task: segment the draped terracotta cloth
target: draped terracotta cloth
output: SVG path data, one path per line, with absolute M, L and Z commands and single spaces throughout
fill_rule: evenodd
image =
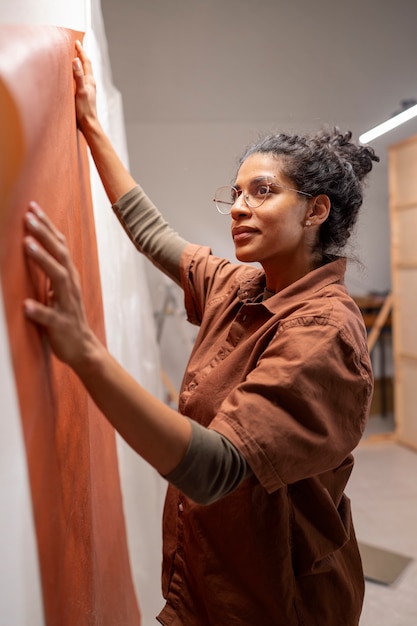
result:
M 63 28 L 1 25 L 0 40 L 0 276 L 27 457 L 44 602 L 46 626 L 138 626 L 140 617 L 130 572 L 117 461 L 114 431 L 97 409 L 72 371 L 54 358 L 41 331 L 23 317 L 22 302 L 26 296 L 45 298 L 47 287 L 45 278 L 26 260 L 23 250 L 23 215 L 30 200 L 36 200 L 64 233 L 80 274 L 87 313 L 91 325 L 100 339 L 105 340 L 100 283 L 90 191 L 87 152 L 83 136 L 76 130 L 72 60 L 75 55 L 74 42 L 81 34 Z

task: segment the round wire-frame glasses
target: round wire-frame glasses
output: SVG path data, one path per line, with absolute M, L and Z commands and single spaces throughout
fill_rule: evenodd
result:
M 305 192 L 279 184 L 267 177 L 260 177 L 252 180 L 245 191 L 234 186 L 228 185 L 222 186 L 217 189 L 213 200 L 219 213 L 226 215 L 230 214 L 233 206 L 241 195 L 248 208 L 258 208 L 264 203 L 268 196 L 271 189 L 275 187 L 295 192 L 308 197 L 313 197 L 312 194 Z

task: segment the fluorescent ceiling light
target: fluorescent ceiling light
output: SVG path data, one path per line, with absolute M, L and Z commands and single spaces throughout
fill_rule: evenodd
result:
M 374 139 L 391 130 L 416 116 L 417 116 L 417 104 L 405 110 L 384 122 L 378 125 L 372 129 L 360 135 L 359 140 L 362 144 L 366 144 L 370 142 Z

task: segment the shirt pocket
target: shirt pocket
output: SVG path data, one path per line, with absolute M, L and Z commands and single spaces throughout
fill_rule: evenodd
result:
M 332 555 L 339 550 L 350 540 L 352 529 L 351 507 L 349 498 L 343 494 L 338 505 L 335 504 L 326 488 L 316 484 L 308 489 L 302 482 L 289 486 L 288 493 L 290 500 L 291 522 L 291 549 L 294 572 L 297 577 L 324 572 L 330 569 L 333 561 Z

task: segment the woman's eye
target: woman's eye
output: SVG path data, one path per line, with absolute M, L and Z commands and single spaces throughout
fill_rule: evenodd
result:
M 265 196 L 269 191 L 269 187 L 266 185 L 260 185 L 257 190 L 257 196 L 260 197 Z

